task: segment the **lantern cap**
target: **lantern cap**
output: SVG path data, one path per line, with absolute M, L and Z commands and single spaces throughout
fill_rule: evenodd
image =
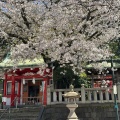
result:
M 79 98 L 80 96 L 80 94 L 76 92 L 74 92 L 74 86 L 71 84 L 69 88 L 70 88 L 70 92 L 68 92 L 62 95 L 66 98 Z

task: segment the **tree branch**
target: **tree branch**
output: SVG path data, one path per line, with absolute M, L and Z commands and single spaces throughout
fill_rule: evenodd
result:
M 28 21 L 27 16 L 26 18 L 25 8 L 22 8 L 21 11 L 21 15 L 24 21 L 24 24 L 28 27 L 26 28 L 30 29 L 30 23 Z
M 10 36 L 8 37 L 14 37 L 20 39 L 18 40 L 23 40 L 21 41 L 25 44 L 27 44 L 28 38 L 27 37 L 25 38 L 19 36 L 15 34 L 10 33 L 6 33 Z

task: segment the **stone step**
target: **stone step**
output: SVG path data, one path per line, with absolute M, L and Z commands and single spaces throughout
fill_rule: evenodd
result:
M 25 118 L 1 118 L 0 120 L 37 120 L 37 118 L 29 118 L 23 117 Z
M 5 109 L 3 110 L 4 109 L 0 110 L 0 117 L 3 113 L 2 119 L 1 117 L 0 120 L 36 120 L 38 117 L 40 111 L 40 107 L 35 107 L 31 108 L 32 107 L 28 108 L 10 108 L 10 114 L 8 109 L 6 112 Z

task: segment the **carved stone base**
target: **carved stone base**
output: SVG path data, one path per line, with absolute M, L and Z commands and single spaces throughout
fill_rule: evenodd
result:
M 75 112 L 75 109 L 79 106 L 76 104 L 68 104 L 67 103 L 66 108 L 67 106 L 70 111 L 69 115 L 68 116 L 67 120 L 79 120 Z

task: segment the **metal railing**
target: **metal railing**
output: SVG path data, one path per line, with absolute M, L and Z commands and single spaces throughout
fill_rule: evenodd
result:
M 15 97 L 13 101 L 11 103 L 9 107 L 4 110 L 0 117 L 0 120 L 2 118 L 4 114 L 8 111 L 9 115 L 9 119 L 10 117 L 10 110 L 11 106 L 15 101 L 16 105 L 17 108 L 17 105 L 18 97 Z
M 43 105 L 41 105 L 39 115 L 37 120 L 42 120 L 43 115 L 44 111 L 45 110 Z

